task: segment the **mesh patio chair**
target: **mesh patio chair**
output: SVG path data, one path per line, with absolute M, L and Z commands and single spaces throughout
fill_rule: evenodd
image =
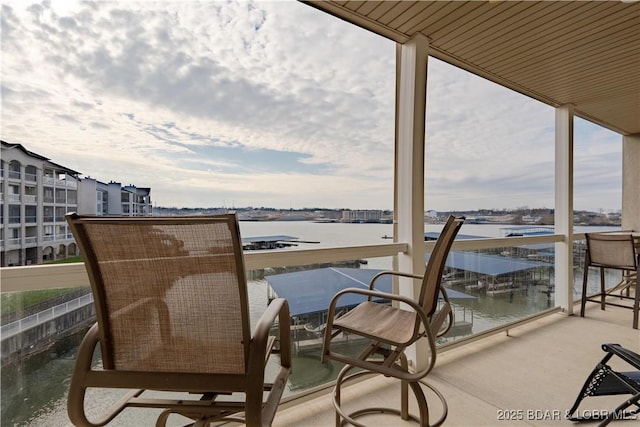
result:
M 584 318 L 586 302 L 595 302 L 600 304 L 603 311 L 607 305 L 629 308 L 633 309 L 633 328 L 638 330 L 638 322 L 640 303 L 640 293 L 638 287 L 638 274 L 640 254 L 636 253 L 634 237 L 630 234 L 586 233 L 587 248 L 585 257 L 580 316 Z M 587 294 L 589 267 L 598 267 L 600 272 L 600 292 L 591 296 Z M 605 269 L 614 269 L 622 271 L 622 281 L 617 285 L 609 289 L 606 288 Z M 633 300 L 632 305 L 621 304 L 617 299 Z M 634 295 L 630 295 L 629 289 L 634 289 Z
M 291 369 L 289 309 L 285 299 L 273 299 L 251 332 L 246 280 L 239 230 L 235 215 L 191 217 L 99 217 L 68 214 L 67 219 L 84 259 L 94 296 L 97 321 L 84 338 L 79 349 L 68 395 L 68 415 L 74 425 L 100 426 L 107 424 L 126 408 L 146 407 L 159 409 L 157 425 L 164 425 L 173 413 L 188 417 L 196 426 L 222 420 L 240 421 L 250 426 L 271 425 Z M 90 421 L 85 410 L 86 391 L 93 388 L 133 389 L 98 418 Z M 278 350 L 280 354 L 272 376 L 265 378 L 265 367 L 270 354 Z M 99 344 L 103 366 L 92 367 L 92 355 Z M 279 339 L 268 334 L 277 319 Z
M 447 406 L 444 397 L 432 386 L 423 380 L 434 367 L 436 359 L 436 337 L 444 335 L 453 325 L 453 313 L 445 290 L 441 285 L 444 267 L 451 245 L 465 219 L 450 216 L 441 233 L 429 258 L 424 275 L 392 271 L 385 271 L 374 276 L 368 289 L 348 288 L 337 293 L 330 302 L 322 352 L 322 362 L 333 360 L 347 364 L 338 375 L 334 391 L 334 405 L 336 412 L 336 425 L 341 425 L 345 421 L 353 425 L 362 426 L 354 419 L 370 413 L 389 413 L 399 415 L 405 420 L 412 420 L 425 426 L 429 425 L 428 407 L 421 384 L 431 389 L 439 398 L 443 407 L 443 415 L 432 425 L 440 425 L 447 417 Z M 375 373 L 401 379 L 401 409 L 379 407 L 362 409 L 348 414 L 341 408 L 340 391 L 343 383 L 360 376 Z M 385 275 L 392 275 L 413 278 L 415 283 L 420 283 L 420 291 L 418 300 L 395 294 L 376 291 L 376 280 Z M 428 365 L 417 372 L 410 372 L 404 351 L 409 346 L 422 339 L 426 339 L 430 352 Z M 359 355 L 355 356 L 340 352 L 341 344 L 337 338 L 341 333 L 349 335 L 349 339 L 362 338 L 368 343 Z M 342 316 L 336 318 L 336 307 L 340 298 L 350 294 L 361 294 L 365 300 Z M 408 413 L 408 387 L 411 387 L 419 407 L 419 418 Z M 373 298 L 405 304 L 404 308 L 373 301 Z M 356 367 L 362 370 L 350 374 Z
M 601 421 L 600 426 L 608 425 L 612 420 L 625 419 L 637 419 L 640 409 L 640 355 L 617 344 L 605 344 L 601 347 L 607 354 L 596 366 L 585 382 L 573 406 L 568 412 L 567 419 L 574 421 Z M 579 409 L 584 399 L 589 397 L 606 396 L 614 396 L 617 395 L 632 395 L 623 400 L 615 409 Z M 619 360 L 624 362 L 634 370 L 624 371 L 614 370 L 608 363 L 614 356 Z

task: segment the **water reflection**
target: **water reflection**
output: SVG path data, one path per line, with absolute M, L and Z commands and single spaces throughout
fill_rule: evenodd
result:
M 65 417 L 60 422 L 46 425 L 69 425 L 66 415 L 66 395 L 75 359 L 76 350 L 82 337 L 87 329 L 55 342 L 53 346 L 46 351 L 19 362 L 3 367 L 1 375 L 1 384 L 2 398 L 1 405 L 2 417 L 1 422 L 2 426 L 27 425 L 45 425 L 36 421 L 42 417 L 46 418 L 53 413 L 58 413 L 62 410 Z

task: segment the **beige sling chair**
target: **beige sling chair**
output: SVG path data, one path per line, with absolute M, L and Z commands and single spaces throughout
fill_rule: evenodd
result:
M 640 305 L 640 291 L 638 284 L 639 254 L 636 254 L 634 238 L 631 233 L 619 234 L 593 233 L 586 233 L 587 248 L 585 258 L 580 315 L 584 318 L 586 302 L 593 302 L 599 303 L 603 311 L 607 305 L 629 308 L 633 310 L 633 328 L 638 330 L 638 321 Z M 600 292 L 593 295 L 587 295 L 587 290 L 589 267 L 598 267 L 600 274 Z M 622 271 L 622 279 L 619 284 L 607 290 L 605 276 L 605 269 L 616 269 Z M 620 300 L 632 300 L 632 305 L 622 304 Z M 630 295 L 629 289 L 634 289 L 634 295 Z
M 434 367 L 436 359 L 436 337 L 444 335 L 453 324 L 453 314 L 445 289 L 440 286 L 446 259 L 453 241 L 465 219 L 450 216 L 441 233 L 429 258 L 424 276 L 392 271 L 381 272 L 372 278 L 368 289 L 347 288 L 336 294 L 330 302 L 321 361 L 333 360 L 347 364 L 338 375 L 334 391 L 334 405 L 336 412 L 336 426 L 345 422 L 362 427 L 355 419 L 364 415 L 378 413 L 389 413 L 399 415 L 405 420 L 412 420 L 424 426 L 429 426 L 428 407 L 421 384 L 431 389 L 440 399 L 443 409 L 442 415 L 433 425 L 440 425 L 447 417 L 447 407 L 445 399 L 434 387 L 423 380 Z M 366 408 L 347 414 L 341 406 L 340 397 L 342 384 L 351 379 L 374 373 L 401 379 L 401 408 Z M 383 275 L 392 275 L 413 278 L 421 286 L 418 300 L 395 294 L 386 293 L 375 290 L 376 280 Z M 404 350 L 412 344 L 423 345 L 423 338 L 430 351 L 429 360 L 425 367 L 416 372 L 410 372 Z M 336 307 L 340 298 L 347 294 L 358 294 L 366 296 L 366 300 L 340 317 L 336 317 Z M 369 342 L 358 356 L 352 356 L 339 350 L 346 348 L 337 337 L 346 333 L 351 341 L 359 337 Z M 409 385 L 415 395 L 420 413 L 418 418 L 408 412 L 408 389 Z M 405 304 L 409 308 L 392 306 L 384 303 L 385 300 Z M 356 373 L 348 374 L 356 368 L 361 368 Z M 443 298 L 439 304 L 439 294 Z
M 72 423 L 81 426 L 99 426 L 107 424 L 126 408 L 158 408 L 156 425 L 165 425 L 170 415 L 181 414 L 196 426 L 222 420 L 235 420 L 251 426 L 271 425 L 291 369 L 289 308 L 285 299 L 273 299 L 251 332 L 246 278 L 239 230 L 235 215 L 191 217 L 101 217 L 68 214 L 67 219 L 83 257 L 90 280 L 95 302 L 97 322 L 86 334 L 79 349 L 68 395 L 68 414 Z M 90 421 L 85 410 L 85 391 L 93 388 L 133 389 L 98 418 Z M 265 368 L 270 352 L 280 351 L 271 382 L 265 382 Z M 92 367 L 92 356 L 99 344 L 102 367 Z M 279 339 L 269 334 L 277 319 Z

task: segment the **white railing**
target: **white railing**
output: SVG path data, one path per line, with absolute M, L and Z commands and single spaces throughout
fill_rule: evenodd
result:
M 20 202 L 21 198 L 20 194 L 9 194 L 7 199 L 8 199 L 9 202 Z
M 296 266 L 355 259 L 394 256 L 407 250 L 407 245 L 402 243 L 391 243 L 379 245 L 303 250 L 254 252 L 245 254 L 245 265 L 246 271 L 276 266 Z M 2 292 L 35 290 L 50 289 L 64 287 L 74 287 L 89 286 L 89 280 L 83 263 L 71 263 L 67 264 L 58 264 L 6 267 L 0 268 L 0 273 L 2 277 Z M 52 236 L 45 236 L 43 240 L 52 240 Z
M 93 303 L 93 294 L 89 293 L 78 298 L 56 306 L 2 326 L 0 330 L 1 339 L 4 340 L 15 335 L 22 333 L 22 332 L 52 320 L 63 315 Z
M 47 176 L 43 177 L 43 183 L 46 184 L 50 185 L 54 185 L 55 181 L 56 180 L 52 177 L 48 177 Z
M 24 201 L 27 203 L 36 203 L 37 201 L 37 196 L 35 195 L 24 195 Z
M 246 270 L 258 269 L 279 266 L 297 266 L 340 261 L 394 256 L 400 253 L 405 253 L 408 249 L 408 245 L 403 243 L 390 243 L 375 245 L 299 250 L 253 252 L 244 254 Z M 7 268 L 0 268 L 2 276 L 2 292 L 81 286 L 88 286 L 89 282 L 84 265 L 80 263 L 27 266 L 19 266 Z M 476 250 L 545 243 L 555 243 L 564 241 L 564 235 L 547 235 L 545 236 L 494 238 L 461 240 L 453 242 L 452 251 Z M 426 251 L 430 252 L 436 241 L 425 242 Z M 584 234 L 574 234 L 574 240 L 584 239 Z M 45 235 L 44 241 L 53 239 Z
M 17 246 L 21 244 L 21 238 L 17 237 L 19 238 L 13 238 L 7 239 L 7 245 L 12 246 Z

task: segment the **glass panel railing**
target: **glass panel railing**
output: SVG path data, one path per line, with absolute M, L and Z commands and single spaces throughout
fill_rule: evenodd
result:
M 449 256 L 443 282 L 448 292 L 454 312 L 454 323 L 450 331 L 437 341 L 440 345 L 512 323 L 533 315 L 541 313 L 554 306 L 554 243 L 495 247 L 487 249 L 454 251 Z M 358 277 L 361 283 L 367 283 L 377 269 L 391 269 L 392 257 L 365 260 L 367 264 L 295 267 L 291 269 L 283 268 L 254 272 L 250 283 L 252 299 L 252 309 L 261 312 L 270 296 L 278 295 L 287 299 L 291 307 L 291 329 L 294 353 L 294 373 L 286 394 L 290 396 L 327 383 L 334 380 L 340 368 L 339 364 L 320 364 L 321 339 L 326 318 L 326 309 L 332 296 L 336 291 L 335 282 L 346 283 L 345 278 L 350 275 Z M 360 347 L 359 343 L 345 341 L 345 347 L 352 348 L 355 353 Z
M 3 425 L 28 425 L 35 419 L 43 416 L 47 421 L 36 425 L 65 425 L 69 423 L 66 417 L 66 398 L 70 376 L 74 365 L 75 354 L 80 341 L 91 323 L 95 321 L 92 297 L 88 287 L 2 293 L 2 328 L 1 337 L 2 357 L 1 386 L 2 398 L 1 405 Z
M 455 309 L 456 323 L 444 341 L 449 341 L 505 325 L 546 310 L 554 306 L 554 264 L 555 252 L 553 243 L 512 246 L 478 250 L 454 251 L 449 254 L 443 282 L 445 287 L 450 290 L 450 298 Z
M 248 272 L 248 284 L 252 323 L 257 321 L 271 299 L 280 297 L 288 300 L 291 316 L 291 334 L 293 358 L 293 370 L 284 395 L 288 397 L 304 391 L 325 385 L 335 380 L 341 367 L 338 362 L 320 363 L 320 357 L 327 309 L 331 299 L 338 290 L 348 287 L 364 288 L 377 272 L 391 268 L 392 260 L 390 256 L 385 258 L 357 259 L 340 262 L 290 267 L 283 267 L 254 270 Z M 345 340 L 346 351 L 359 352 L 361 347 L 357 341 L 358 340 Z M 348 306 L 340 309 L 346 311 Z
M 456 320 L 450 333 L 438 343 L 445 344 L 541 312 L 554 305 L 555 288 L 554 277 L 555 243 L 552 235 L 545 241 L 535 240 L 530 244 L 518 237 L 516 245 L 489 238 L 477 244 L 457 240 L 444 274 L 444 284 L 450 292 Z M 307 265 L 315 254 L 299 255 L 306 250 L 317 248 L 336 253 L 349 242 L 362 245 L 389 243 L 383 237 L 392 235 L 391 226 L 382 224 L 317 224 L 306 228 L 299 222 L 292 228 L 280 228 L 284 224 L 241 223 L 243 236 L 289 235 L 298 238 L 295 244 L 276 251 L 247 251 L 245 258 L 248 265 L 255 264 L 254 253 L 259 259 L 262 254 L 275 255 L 277 260 L 260 269 L 252 267 L 248 272 L 252 319 L 255 323 L 274 293 L 269 282 L 273 277 L 310 270 L 343 269 L 363 270 L 390 269 L 392 265 L 392 256 L 360 258 L 356 247 L 349 250 L 350 257 L 344 262 L 331 262 L 320 265 Z M 8 334 L 3 330 L 2 408 L 3 418 L 11 425 L 25 425 L 36 413 L 40 425 L 64 424 L 66 420 L 65 406 L 69 375 L 73 366 L 76 347 L 85 330 L 68 336 L 56 335 L 43 339 L 48 349 L 40 355 L 11 361 L 3 356 L 18 348 L 4 339 Z M 340 366 L 320 364 L 319 359 L 319 339 L 322 334 L 323 311 L 303 306 L 300 310 L 292 311 L 292 336 L 294 348 L 294 371 L 286 395 L 292 396 L 330 381 L 336 376 Z M 584 241 L 575 241 L 574 248 L 575 299 L 579 300 L 582 281 L 582 265 L 584 261 Z M 590 289 L 597 290 L 599 276 L 595 271 L 590 277 Z M 298 293 L 303 302 L 309 302 L 313 295 L 308 291 Z M 306 256 L 307 263 L 295 263 L 293 267 L 286 264 Z M 319 306 L 328 306 L 328 293 Z M 47 389 L 42 388 L 42 378 L 47 378 Z M 349 236 L 349 230 L 353 230 L 358 237 Z M 52 306 L 41 309 L 57 312 Z M 293 297 L 285 294 L 293 307 Z M 3 325 L 16 320 L 6 321 L 3 315 Z M 23 311 L 24 317 L 32 316 Z M 3 311 L 6 306 L 3 298 Z

